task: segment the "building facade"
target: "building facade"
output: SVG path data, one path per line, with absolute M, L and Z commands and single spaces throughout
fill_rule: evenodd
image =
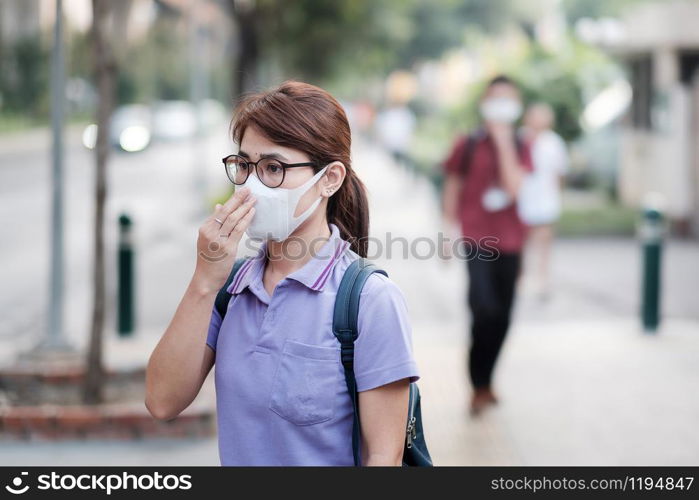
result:
M 623 40 L 608 49 L 623 60 L 627 68 L 633 92 L 632 105 L 623 127 L 618 185 L 620 199 L 625 203 L 634 206 L 641 206 L 649 196 L 661 200 L 675 235 L 699 237 L 699 28 L 699 4 L 692 2 L 657 2 L 634 8 L 623 18 L 624 34 Z

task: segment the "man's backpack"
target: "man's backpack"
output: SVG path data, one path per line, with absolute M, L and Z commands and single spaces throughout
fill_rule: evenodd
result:
M 353 413 L 352 447 L 355 467 L 360 464 L 360 429 L 357 386 L 354 371 L 354 342 L 359 334 L 357 325 L 360 295 L 364 285 L 371 274 L 378 273 L 387 276 L 387 273 L 363 258 L 358 258 L 348 267 L 340 283 L 335 302 L 333 321 L 333 331 L 341 346 L 341 360 L 344 370 L 347 387 L 352 401 Z M 417 384 L 413 382 L 410 386 L 409 406 L 408 417 L 402 462 L 404 466 L 433 466 L 426 444 L 422 424 L 420 401 L 420 395 Z M 231 296 L 227 289 L 236 274 L 246 259 L 242 257 L 235 262 L 226 284 L 219 290 L 214 305 L 223 319 L 226 313 Z

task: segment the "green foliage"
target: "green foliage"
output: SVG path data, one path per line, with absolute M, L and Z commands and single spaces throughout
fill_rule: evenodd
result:
M 390 49 L 404 42 L 411 28 L 405 22 L 406 12 L 412 2 L 400 0 L 387 0 L 379 2 L 368 0 L 298 0 L 291 2 L 280 0 L 258 0 L 256 10 L 260 29 L 259 40 L 262 57 L 272 57 L 285 75 L 312 81 L 317 81 L 349 66 L 356 72 L 365 73 L 387 68 L 390 60 Z
M 117 61 L 118 65 L 116 95 L 117 104 L 127 104 L 137 102 L 148 102 L 159 99 L 189 99 L 189 56 L 187 33 L 178 22 L 178 18 L 162 15 L 156 18 L 149 31 L 148 35 L 139 41 L 116 47 L 118 56 Z M 90 33 L 72 33 L 70 45 L 69 74 L 92 81 Z
M 89 30 L 85 32 L 71 32 L 68 38 L 67 57 L 67 75 L 76 76 L 84 78 L 90 78 L 92 67 L 92 60 L 90 34 Z
M 409 68 L 421 60 L 440 57 L 445 50 L 463 44 L 466 31 L 470 28 L 495 31 L 511 20 L 510 0 L 388 0 L 297 0 L 293 2 L 281 0 L 257 0 L 256 15 L 261 30 L 259 42 L 263 59 L 272 59 L 282 75 L 321 83 L 346 78 L 357 80 L 387 73 L 396 68 Z
M 466 30 L 475 28 L 484 32 L 496 33 L 512 19 L 511 0 L 444 0 L 437 2 L 426 0 L 413 1 L 407 13 L 406 23 L 410 28 L 409 37 L 397 48 L 395 63 L 397 67 L 408 68 L 421 60 L 439 58 L 448 49 L 463 44 Z
M 524 49 L 514 54 L 503 54 L 487 55 L 488 59 L 493 65 L 493 72 L 507 74 L 516 80 L 522 89 L 525 102 L 543 101 L 552 106 L 556 116 L 556 130 L 568 141 L 575 141 L 582 132 L 579 121 L 586 101 L 620 75 L 622 70 L 605 55 L 599 51 L 569 38 L 554 52 L 548 51 L 534 42 L 523 40 L 522 45 Z M 464 93 L 457 104 L 445 109 L 430 109 L 428 104 L 419 105 L 419 109 L 428 110 L 420 116 L 419 127 L 411 152 L 418 167 L 428 173 L 434 170 L 447 154 L 455 137 L 479 125 L 478 103 L 490 75 L 480 81 L 464 86 Z M 487 40 L 474 42 L 472 51 L 488 51 Z
M 529 44 L 529 49 L 512 73 L 522 84 L 525 94 L 529 101 L 543 101 L 552 106 L 556 117 L 556 129 L 568 142 L 578 138 L 582 131 L 580 127 L 580 119 L 586 101 L 622 75 L 622 69 L 604 53 L 569 37 L 555 52 L 547 50 L 535 43 Z
M 1 99 L 0 108 L 3 113 L 21 113 L 32 119 L 36 119 L 48 116 L 49 106 L 48 94 L 49 56 L 47 51 L 42 45 L 39 37 L 32 37 L 19 40 L 7 48 L 3 46 L 3 50 L 0 56 L 0 95 Z
M 130 45 L 120 59 L 118 90 L 118 103 L 147 102 L 158 99 L 189 99 L 189 74 L 190 58 L 186 35 L 171 16 L 159 16 L 151 27 L 148 36 L 139 43 Z
M 574 140 L 581 132 L 579 121 L 583 108 L 583 92 L 582 83 L 579 77 L 580 63 L 571 64 L 571 60 L 581 60 L 575 57 L 575 50 L 567 50 L 565 54 L 548 52 L 536 44 L 532 44 L 525 58 L 515 70 L 515 75 L 522 85 L 525 102 L 533 102 L 540 101 L 545 102 L 553 107 L 556 118 L 556 130 L 567 140 Z M 568 43 L 575 43 L 571 39 Z
M 257 0 L 252 2 L 259 49 L 257 73 L 263 76 L 261 86 L 275 83 L 281 78 L 297 78 L 319 84 L 348 97 L 374 96 L 389 72 L 397 68 L 410 69 L 421 61 L 439 58 L 452 47 L 473 46 L 474 33 L 482 39 L 496 35 L 504 27 L 535 20 L 538 2 L 529 0 Z M 117 103 L 146 102 L 156 99 L 187 99 L 189 95 L 190 57 L 187 25 L 180 11 L 160 7 L 145 39 L 118 45 L 119 69 L 117 87 Z M 500 66 L 521 79 L 532 98 L 544 97 L 553 101 L 561 130 L 568 139 L 576 136 L 581 96 L 591 84 L 574 66 L 589 57 L 571 42 L 551 54 L 533 46 L 524 60 L 512 55 L 500 62 Z M 0 74 L 1 110 L 37 115 L 48 112 L 48 54 L 37 38 L 5 49 L 0 56 L 3 70 Z M 89 34 L 70 33 L 68 75 L 92 80 Z M 623 7 L 644 0 L 562 0 L 570 19 L 586 15 L 598 16 L 617 12 Z M 229 100 L 234 55 L 232 50 L 225 64 L 218 64 L 211 68 L 211 89 L 216 98 Z M 447 113 L 447 129 L 474 124 L 473 103 L 476 93 L 468 92 L 463 106 Z
M 559 74 L 551 77 L 543 82 L 536 82 L 540 84 L 525 83 L 524 94 L 526 102 L 546 102 L 554 109 L 556 131 L 566 140 L 571 141 L 577 138 L 581 133 L 580 118 L 583 110 L 582 91 L 580 84 L 573 75 L 565 74 Z

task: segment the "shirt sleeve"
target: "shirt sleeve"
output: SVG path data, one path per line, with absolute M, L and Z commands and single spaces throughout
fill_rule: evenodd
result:
M 442 165 L 444 174 L 447 175 L 458 175 L 460 172 L 466 147 L 468 136 L 464 136 L 457 139 L 454 144 L 450 153 Z
M 206 344 L 212 349 L 216 352 L 216 345 L 219 332 L 222 321 L 222 319 L 214 304 L 208 330 Z
M 358 325 L 359 334 L 355 344 L 355 361 L 354 366 L 358 392 L 369 390 L 408 377 L 412 383 L 419 379 L 419 375 L 417 365 L 413 357 L 411 331 L 406 302 L 399 288 L 385 276 L 373 273 L 366 282 L 360 298 Z

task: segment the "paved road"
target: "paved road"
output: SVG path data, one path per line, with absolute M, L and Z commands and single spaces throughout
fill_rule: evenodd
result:
M 415 350 L 422 374 L 423 408 L 428 441 L 437 464 L 699 464 L 699 401 L 693 396 L 699 384 L 699 309 L 694 289 L 699 277 L 697 243 L 672 242 L 668 248 L 664 277 L 666 322 L 659 336 L 641 335 L 636 321 L 639 261 L 636 241 L 621 239 L 582 239 L 558 241 L 554 251 L 554 293 L 551 301 L 542 304 L 531 293 L 527 275 L 522 279 L 513 328 L 499 364 L 495 384 L 503 403 L 477 420 L 467 416 L 468 385 L 465 378 L 466 314 L 462 306 L 466 282 L 462 262 L 402 256 L 400 239 L 390 259 L 385 252 L 375 257 L 405 292 L 413 321 Z M 128 204 L 139 220 L 140 269 L 139 292 L 142 332 L 134 345 L 117 342 L 113 355 L 146 355 L 172 313 L 193 267 L 192 249 L 198 218 L 192 154 L 187 144 L 156 148 L 139 156 L 116 156 L 111 168 L 112 191 L 111 214 Z M 438 217 L 435 196 L 428 185 L 395 167 L 384 154 L 360 142 L 354 154 L 355 164 L 371 193 L 373 236 L 379 241 L 403 238 L 423 257 L 430 244 L 417 238 L 436 238 Z M 212 439 L 192 441 L 148 441 L 137 443 L 19 443 L 0 446 L 0 463 L 55 464 L 217 464 L 216 441 Z M 35 232 L 46 233 L 46 180 L 41 184 L 19 180 L 12 193 L 17 204 L 1 199 L 2 221 L 20 235 L 1 250 L 18 268 L 3 266 L 0 311 L 14 313 L 18 307 L 39 309 L 26 292 L 43 287 L 45 269 L 34 261 L 46 262 L 45 242 L 29 245 Z M 69 229 L 70 323 L 76 342 L 86 330 L 89 227 L 89 157 L 79 149 L 71 153 Z M 207 146 L 206 175 L 212 190 L 222 182 L 216 159 L 226 147 L 225 138 L 210 139 Z M 3 327 L 0 339 L 4 346 L 16 345 L 17 327 Z M 0 151 L 0 178 L 7 160 Z M 26 220 L 36 221 L 36 228 L 26 229 Z
M 199 186 L 203 177 L 208 197 L 215 195 L 227 187 L 220 159 L 230 148 L 225 135 L 207 138 L 196 150 L 187 142 L 156 145 L 140 154 L 114 153 L 109 164 L 109 197 L 105 235 L 109 273 L 109 301 L 114 302 L 114 267 L 117 242 L 117 217 L 123 211 L 129 213 L 135 221 L 134 237 L 137 247 L 139 327 L 145 330 L 160 329 L 171 313 L 171 305 L 190 276 L 195 255 L 194 247 L 197 227 L 203 216 Z M 34 133 L 35 147 L 28 147 L 26 139 L 14 145 L 6 138 L 0 141 L 0 221 L 5 232 L 0 249 L 0 256 L 5 264 L 0 269 L 0 309 L 3 313 L 0 323 L 0 340 L 12 340 L 13 344 L 30 345 L 44 331 L 48 289 L 50 180 L 49 139 L 48 134 Z M 92 239 L 94 170 L 92 153 L 80 146 L 80 131 L 72 130 L 67 135 L 65 189 L 65 230 L 66 332 L 78 346 L 84 342 L 91 304 L 89 293 Z

